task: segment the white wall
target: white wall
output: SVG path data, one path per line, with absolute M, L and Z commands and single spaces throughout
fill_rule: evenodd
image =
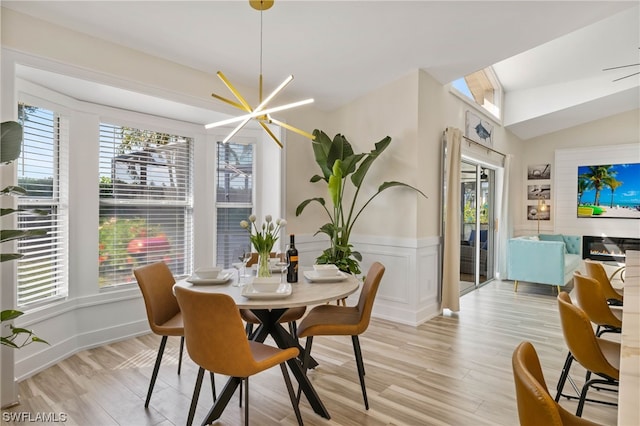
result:
M 97 73 L 94 79 L 138 92 L 155 94 L 162 92 L 165 98 L 202 107 L 217 107 L 224 112 L 232 112 L 231 107 L 223 107 L 209 96 L 213 92 L 224 94 L 228 91 L 214 74 L 205 73 L 188 67 L 79 33 L 2 7 L 2 46 L 42 58 L 48 58 L 61 64 L 71 65 L 77 68 L 79 73 L 85 70 L 91 70 Z M 241 93 L 249 93 L 253 92 L 245 87 L 236 86 Z
M 526 220 L 526 181 L 527 165 L 540 164 L 551 164 L 552 178 L 552 201 L 555 206 L 560 200 L 560 211 L 551 210 L 551 221 L 541 224 L 540 231 L 552 233 L 571 233 L 575 235 L 593 235 L 594 225 L 606 227 L 608 231 L 619 235 L 638 235 L 638 224 L 635 220 L 609 219 L 595 223 L 591 220 L 582 220 L 576 223 L 562 214 L 562 199 L 557 199 L 573 189 L 566 187 L 577 183 L 559 180 L 558 167 L 572 167 L 574 163 L 556 164 L 556 155 L 558 151 L 575 149 L 581 158 L 585 160 L 589 158 L 596 159 L 602 152 L 606 156 L 608 152 L 607 148 L 619 145 L 630 145 L 629 155 L 615 153 L 614 163 L 633 162 L 640 151 L 640 110 L 634 110 L 524 141 L 522 156 L 514 160 L 519 163 L 520 175 L 520 185 L 514 199 L 515 230 L 518 235 L 536 233 L 537 222 Z M 575 218 L 574 211 L 570 218 Z

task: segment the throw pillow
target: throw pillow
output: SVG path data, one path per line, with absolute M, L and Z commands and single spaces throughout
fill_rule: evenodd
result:
M 540 234 L 538 238 L 542 241 L 558 241 L 563 243 L 564 245 L 564 240 L 562 235 L 560 234 Z M 568 253 L 565 243 L 564 248 L 565 255 L 567 253 Z
M 481 249 L 486 249 L 487 247 L 488 230 L 480 230 L 480 237 Z M 475 245 L 476 229 L 472 230 L 471 231 L 468 242 L 471 247 L 475 246 Z

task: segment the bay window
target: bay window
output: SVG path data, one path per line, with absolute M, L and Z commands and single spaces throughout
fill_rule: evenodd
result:
M 21 155 L 17 161 L 17 184 L 26 190 L 27 194 L 18 198 L 18 229 L 23 230 L 36 230 L 43 231 L 43 235 L 20 239 L 17 243 L 17 250 L 22 256 L 17 263 L 17 306 L 21 307 L 66 296 L 67 286 L 68 255 L 67 251 L 68 231 L 67 175 L 66 158 L 66 148 L 68 144 L 68 119 L 58 112 L 32 105 L 19 104 L 19 121 L 23 127 L 23 143 Z M 32 214 L 38 210 L 42 214 Z
M 232 263 L 241 261 L 242 251 L 251 249 L 249 236 L 246 230 L 240 227 L 240 220 L 246 220 L 251 215 L 254 207 L 254 194 L 255 144 L 227 143 L 217 142 L 217 176 L 216 203 L 217 223 L 216 230 L 217 264 L 226 268 L 230 267 Z
M 101 287 L 135 282 L 132 272 L 133 268 L 158 261 L 164 261 L 176 276 L 186 275 L 191 272 L 192 246 L 192 139 L 147 129 L 139 129 L 101 122 L 100 129 L 99 177 L 100 181 L 99 244 L 99 283 Z

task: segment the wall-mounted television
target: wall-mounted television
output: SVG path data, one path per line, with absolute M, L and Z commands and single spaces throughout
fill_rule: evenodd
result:
M 577 217 L 582 218 L 611 218 L 640 219 L 640 163 L 628 163 L 624 164 L 588 165 L 578 167 L 578 173 L 577 192 L 578 196 L 577 205 Z

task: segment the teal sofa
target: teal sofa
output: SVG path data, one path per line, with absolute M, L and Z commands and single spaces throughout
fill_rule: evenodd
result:
M 558 286 L 558 290 L 568 282 L 572 280 L 573 272 L 580 268 L 583 263 L 581 252 L 581 236 L 576 236 L 542 234 L 538 236 L 526 236 L 511 238 L 508 243 L 507 260 L 507 271 L 508 279 L 515 281 L 515 291 L 519 281 Z

